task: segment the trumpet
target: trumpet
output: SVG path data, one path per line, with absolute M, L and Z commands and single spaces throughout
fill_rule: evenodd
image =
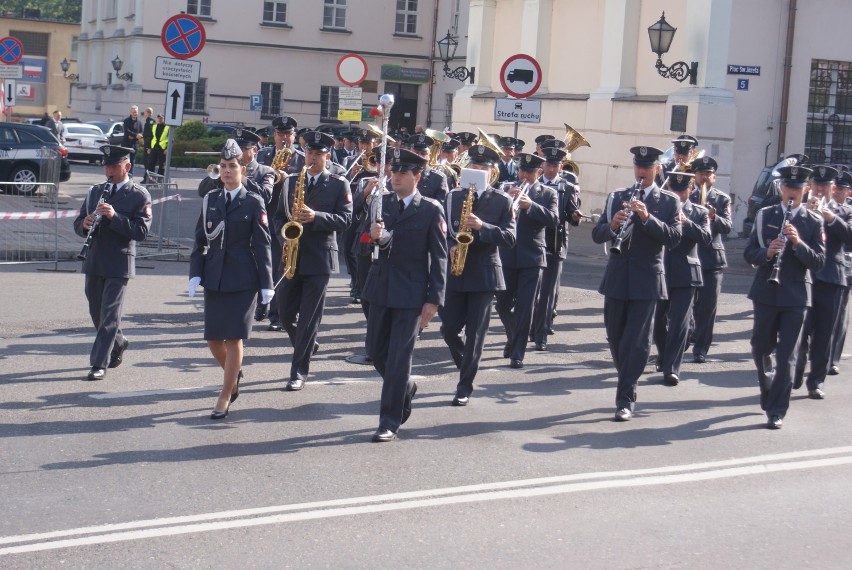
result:
M 220 175 L 220 169 L 219 165 L 214 163 L 209 165 L 206 170 L 206 174 L 210 179 L 215 180 L 219 179 Z
M 517 195 L 513 198 L 512 205 L 512 210 L 515 215 L 518 212 L 520 205 L 519 203 L 522 197 L 528 195 L 530 187 L 533 185 L 526 181 L 520 188 L 520 190 Z M 504 182 L 501 189 L 508 194 L 509 189 L 515 186 L 515 182 Z
M 101 214 L 95 213 L 95 217 L 89 229 L 80 252 L 77 256 L 77 260 L 84 261 L 87 259 L 87 254 L 95 235 L 98 226 L 102 218 Z M 107 189 L 109 189 L 113 179 L 109 176 L 107 180 L 103 185 L 100 196 L 95 208 L 95 212 L 98 206 L 106 202 L 105 196 Z
M 780 284 L 780 270 L 781 268 L 784 249 L 782 249 L 776 256 L 768 281 L 769 283 Z M 787 238 L 783 230 L 791 223 L 792 217 L 793 198 L 787 201 L 787 209 L 784 221 L 778 235 L 778 239 L 783 239 L 786 247 Z
M 625 235 L 632 225 L 632 216 L 626 219 L 619 228 L 619 229 L 610 248 L 610 252 L 616 254 L 622 253 L 622 247 Z M 622 211 L 626 212 L 630 212 L 630 202 L 635 199 L 638 199 L 638 195 L 642 190 L 642 185 L 645 179 L 640 177 L 636 182 L 632 190 L 630 200 L 626 201 Z

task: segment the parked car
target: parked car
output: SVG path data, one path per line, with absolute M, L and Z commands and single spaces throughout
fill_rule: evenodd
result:
M 94 125 L 101 129 L 101 130 L 108 140 L 110 145 L 121 145 L 123 141 L 124 130 L 123 129 L 123 122 L 101 121 L 87 121 L 87 124 Z
M 69 160 L 86 160 L 90 163 L 102 163 L 103 154 L 99 148 L 110 143 L 106 136 L 98 126 L 85 123 L 64 123 L 63 135 Z
M 243 128 L 238 126 L 226 124 L 207 124 L 208 130 L 211 134 L 224 134 L 228 137 L 233 138 L 237 130 Z
M 50 151 L 58 152 L 61 157 L 59 181 L 68 181 L 71 173 L 66 150 L 48 128 L 24 123 L 6 123 L 0 123 L 0 182 L 14 182 L 13 191 L 26 195 L 33 194 L 39 187 L 32 184 L 39 181 L 40 174 L 47 161 L 52 157 Z M 2 187 L 9 193 L 8 187 Z

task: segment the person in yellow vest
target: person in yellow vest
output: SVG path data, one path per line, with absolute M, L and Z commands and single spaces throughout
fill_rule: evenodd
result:
M 152 128 L 151 149 L 150 156 L 149 171 L 154 172 L 162 176 L 164 173 L 164 168 L 169 136 L 169 126 L 164 124 L 164 115 L 158 114 L 156 118 L 156 123 Z

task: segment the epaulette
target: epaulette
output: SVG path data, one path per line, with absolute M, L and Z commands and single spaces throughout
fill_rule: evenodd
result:
M 660 193 L 669 197 L 679 202 L 680 200 L 679 196 L 673 192 L 666 189 L 660 189 Z

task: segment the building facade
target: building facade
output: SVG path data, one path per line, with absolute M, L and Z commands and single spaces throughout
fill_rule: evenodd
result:
M 520 53 L 534 56 L 542 70 L 542 85 L 531 98 L 542 100 L 541 123 L 519 123 L 518 137 L 530 142 L 539 134 L 565 135 L 564 122 L 579 130 L 592 145 L 575 151 L 573 157 L 581 166 L 585 209 L 600 209 L 607 192 L 633 183 L 630 146 L 647 145 L 668 149 L 671 140 L 683 132 L 698 137 L 701 148 L 720 162 L 717 186 L 732 194 L 735 220 L 739 229 L 754 182 L 764 165 L 776 164 L 780 157 L 803 151 L 816 161 L 848 164 L 852 159 L 852 108 L 848 25 L 852 15 L 852 3 L 844 0 L 691 0 L 685 3 L 668 0 L 470 0 L 467 65 L 477 67 L 476 82 L 458 90 L 453 109 L 453 129 L 512 134 L 514 124 L 495 120 L 495 100 L 506 96 L 500 81 L 501 66 L 510 56 Z M 670 51 L 661 58 L 669 66 L 679 60 L 698 63 L 696 86 L 660 76 L 655 67 L 657 56 L 651 51 L 647 29 L 665 12 L 665 19 L 677 29 Z
M 75 112 L 87 119 L 124 117 L 130 104 L 162 110 L 166 102 L 166 81 L 154 78 L 157 57 L 172 57 L 161 43 L 161 32 L 167 19 L 184 11 L 202 20 L 206 34 L 205 47 L 192 59 L 201 62 L 200 81 L 187 84 L 183 120 L 196 119 L 211 123 L 231 123 L 263 127 L 278 115 L 292 115 L 302 127 L 338 123 L 340 83 L 336 69 L 341 57 L 354 52 L 364 58 L 368 71 L 361 86 L 364 120 L 382 93 L 394 93 L 396 101 L 391 117 L 391 127 L 426 125 L 441 129 L 449 125 L 453 91 L 458 88 L 458 81 L 443 77 L 436 42 L 449 30 L 464 36 L 467 25 L 467 1 L 457 0 L 288 0 L 284 1 L 166 0 L 144 3 L 140 0 L 84 0 L 80 40 L 79 80 L 73 94 Z M 116 73 L 111 62 L 117 57 L 123 62 L 120 72 Z M 466 50 L 463 36 L 459 53 L 462 61 Z M 132 78 L 120 79 L 119 74 L 132 74 Z M 251 107 L 252 97 L 261 104 Z

